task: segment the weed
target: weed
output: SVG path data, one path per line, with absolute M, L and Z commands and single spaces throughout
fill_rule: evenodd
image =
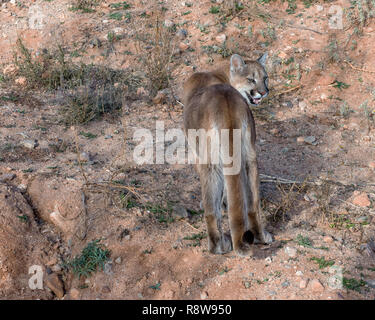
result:
M 209 13 L 214 14 L 216 14 L 220 13 L 220 8 L 217 6 L 211 6 L 211 9 L 210 7 Z
M 299 234 L 296 239 L 296 240 L 298 244 L 299 245 L 304 247 L 311 248 L 313 247 L 311 240 L 307 237 L 305 237 L 300 234 Z
M 182 239 L 187 240 L 193 241 L 193 242 L 192 246 L 197 247 L 195 246 L 200 246 L 200 241 L 208 236 L 207 235 L 207 234 L 203 232 L 198 233 L 194 234 L 191 236 L 187 236 Z
M 89 277 L 93 273 L 97 271 L 98 267 L 101 267 L 103 271 L 105 262 L 109 260 L 110 251 L 100 244 L 101 239 L 97 239 L 92 241 L 84 248 L 79 256 L 77 256 L 72 260 L 64 264 L 64 268 L 65 267 L 72 270 L 74 274 L 80 277 Z
M 319 269 L 323 269 L 330 266 L 334 265 L 335 261 L 333 260 L 325 260 L 325 258 L 323 257 L 319 258 L 315 257 L 313 257 L 309 260 L 314 261 L 319 265 Z
M 343 277 L 343 285 L 346 289 L 355 291 L 360 292 L 361 287 L 365 286 L 365 284 L 366 284 L 364 280 L 358 280 L 353 278 L 349 278 Z
M 81 131 L 80 133 L 79 131 L 79 135 L 83 136 L 89 139 L 93 139 L 97 137 L 98 136 L 89 132 L 85 132 Z
M 340 90 L 349 88 L 350 85 L 346 84 L 347 83 L 341 82 L 336 80 L 334 85 L 332 86 L 339 89 L 340 89 Z
M 95 11 L 93 8 L 99 4 L 100 0 L 74 0 L 70 9 L 72 11 L 80 11 L 83 13 L 90 13 Z
M 160 290 L 161 284 L 162 283 L 157 283 L 157 284 L 149 286 L 149 288 L 156 290 Z
M 29 217 L 28 216 L 24 214 L 25 215 L 19 215 L 17 216 L 20 220 L 21 221 L 24 223 L 27 223 L 29 221 Z

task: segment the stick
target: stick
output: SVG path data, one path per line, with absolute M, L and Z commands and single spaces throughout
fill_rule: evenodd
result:
M 292 88 L 286 90 L 275 94 L 277 96 L 284 94 L 297 89 L 301 88 L 303 86 L 302 84 L 297 86 L 296 86 Z
M 364 69 L 359 68 L 352 65 L 349 61 L 345 60 L 343 61 L 345 62 L 354 70 L 358 71 L 365 72 L 373 74 L 375 74 L 375 71 L 372 71 Z

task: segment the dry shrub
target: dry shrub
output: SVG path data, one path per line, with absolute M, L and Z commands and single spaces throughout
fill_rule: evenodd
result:
M 171 61 L 174 50 L 174 28 L 172 27 L 168 28 L 163 25 L 163 12 L 161 9 L 157 9 L 155 14 L 150 19 L 149 17 L 147 26 L 138 28 L 134 25 L 134 30 L 136 30 L 136 43 L 137 53 L 139 56 L 144 69 L 151 93 L 153 95 L 159 90 L 169 87 L 170 74 L 171 70 Z

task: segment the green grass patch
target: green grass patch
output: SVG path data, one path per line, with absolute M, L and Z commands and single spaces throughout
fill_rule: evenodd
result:
M 330 266 L 334 265 L 335 261 L 333 260 L 325 260 L 325 258 L 323 257 L 319 258 L 317 257 L 313 257 L 309 260 L 314 261 L 319 265 L 319 269 L 323 269 Z
M 73 273 L 79 277 L 91 277 L 92 273 L 96 272 L 98 268 L 104 269 L 104 265 L 109 259 L 110 251 L 104 247 L 104 245 L 100 244 L 101 239 L 97 239 L 92 241 L 82 250 L 81 254 L 77 256 L 72 260 L 64 264 L 64 267 L 73 271 Z

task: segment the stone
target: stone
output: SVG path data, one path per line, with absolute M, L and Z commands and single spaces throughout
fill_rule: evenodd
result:
M 356 222 L 361 223 L 368 223 L 369 221 L 369 217 L 367 216 L 359 216 L 361 217 L 357 217 L 356 220 L 355 218 Z
M 221 34 L 215 37 L 215 40 L 221 44 L 225 44 L 224 43 L 226 40 L 226 36 L 225 34 Z
M 309 285 L 312 292 L 319 293 L 323 292 L 325 288 L 324 287 L 318 279 L 313 279 L 310 283 Z
M 297 270 L 296 275 L 300 277 L 303 276 L 303 272 L 302 271 L 298 271 Z
M 102 289 L 102 293 L 107 294 L 111 292 L 111 290 L 108 286 L 104 286 Z
M 324 86 L 334 83 L 336 79 L 332 76 L 328 74 L 323 75 L 318 81 L 317 84 L 320 85 L 324 85 Z
M 270 257 L 266 257 L 265 260 L 265 262 L 269 264 L 270 263 L 272 263 L 272 257 L 268 256 Z
M 90 161 L 90 157 L 88 153 L 84 152 L 81 152 L 80 155 L 80 161 L 83 162 L 88 162 Z
M 15 74 L 18 70 L 17 66 L 13 64 L 11 64 L 9 65 L 4 68 L 2 73 L 6 76 L 11 76 Z
M 0 182 L 8 182 L 14 179 L 17 176 L 13 173 L 8 173 L 0 175 Z
M 287 281 L 285 281 L 280 285 L 284 288 L 290 287 L 288 286 L 290 285 L 289 281 L 285 280 Z
M 69 297 L 73 300 L 79 300 L 81 295 L 79 290 L 75 288 L 72 288 L 69 292 Z
M 49 275 L 47 275 L 46 280 L 46 286 L 55 294 L 57 298 L 61 299 L 64 295 L 63 283 L 62 282 L 56 273 L 52 273 Z
M 115 259 L 115 263 L 120 264 L 121 264 L 122 260 L 121 257 L 119 257 Z
M 179 29 L 176 34 L 177 37 L 182 40 L 186 38 L 188 33 L 187 32 L 185 29 Z
M 104 269 L 104 273 L 108 275 L 113 275 L 112 266 L 112 262 L 110 261 L 106 263 L 105 262 Z
M 18 85 L 22 86 L 26 86 L 27 82 L 27 81 L 26 77 L 22 76 L 20 78 L 19 76 L 16 80 L 15 78 L 15 83 Z
M 137 90 L 137 96 L 146 96 L 147 94 L 147 93 L 144 87 L 139 87 Z
M 366 284 L 370 287 L 374 289 L 375 289 L 375 280 L 371 279 L 367 280 L 365 280 Z
M 26 148 L 31 149 L 33 149 L 38 146 L 38 144 L 37 140 L 36 140 L 26 139 L 28 140 L 23 140 L 20 144 Z
M 284 250 L 286 254 L 288 254 L 289 257 L 296 257 L 297 254 L 297 250 L 294 248 L 286 246 Z
M 174 26 L 174 22 L 168 19 L 167 18 L 164 22 L 164 26 L 168 28 L 173 27 Z
M 182 206 L 178 205 L 174 205 L 172 209 L 173 210 L 172 213 L 173 215 L 181 218 L 188 218 L 189 216 L 189 214 L 186 208 Z
M 153 103 L 155 104 L 159 104 L 163 103 L 166 99 L 166 95 L 164 91 L 162 90 L 157 93 L 157 94 L 153 99 Z
M 297 137 L 297 143 L 304 143 L 304 137 L 300 136 L 302 137 Z
M 307 106 L 306 102 L 302 101 L 299 102 L 299 107 L 301 111 L 305 111 L 307 107 Z
M 315 136 L 308 136 L 304 138 L 304 142 L 308 144 L 315 145 L 317 144 Z
M 365 193 L 360 193 L 360 194 L 355 196 L 353 199 L 352 203 L 355 205 L 362 207 L 368 207 L 372 204 L 371 203 L 367 194 Z
M 299 287 L 300 289 L 304 289 L 306 288 L 308 283 L 308 279 L 302 279 L 299 283 Z
M 278 55 L 278 57 L 284 60 L 287 58 L 287 54 L 285 52 L 281 51 Z
M 183 42 L 180 42 L 179 47 L 179 48 L 182 52 L 187 50 L 189 47 L 189 45 Z
M 323 239 L 324 242 L 327 243 L 332 243 L 333 242 L 333 238 L 330 236 L 324 236 Z
M 204 300 L 208 298 L 208 293 L 204 291 L 205 292 L 202 292 L 200 296 L 202 300 Z

